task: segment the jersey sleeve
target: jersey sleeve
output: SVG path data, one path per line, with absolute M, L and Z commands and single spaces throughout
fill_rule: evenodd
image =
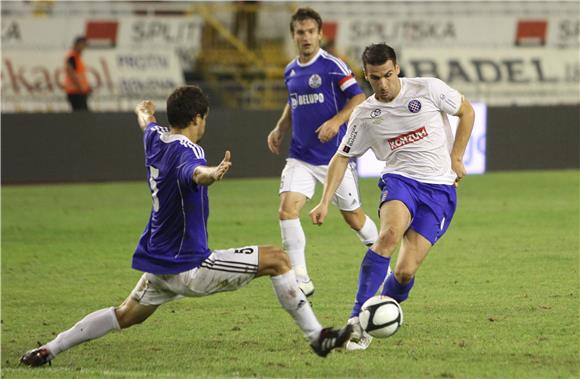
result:
M 429 87 L 429 93 L 432 101 L 440 110 L 450 115 L 456 115 L 460 108 L 463 96 L 456 90 L 447 85 L 446 83 L 439 79 L 435 78 L 428 79 Z
M 196 152 L 194 148 L 185 148 L 185 150 L 181 156 L 181 161 L 177 169 L 178 181 L 182 184 L 186 186 L 192 186 L 196 183 L 193 183 L 193 174 L 195 170 L 198 166 L 206 166 L 207 162 L 203 156 L 203 151 L 198 145 L 194 146 L 200 150 Z
M 350 98 L 364 92 L 363 91 L 358 84 L 354 75 L 350 69 L 343 61 L 338 58 L 333 58 L 332 63 L 335 66 L 332 70 L 334 81 L 336 86 L 349 98 Z
M 337 151 L 338 154 L 351 158 L 352 157 L 358 157 L 364 154 L 371 146 L 371 142 L 365 130 L 363 121 L 355 116 L 354 112 L 349 121 L 346 132 Z

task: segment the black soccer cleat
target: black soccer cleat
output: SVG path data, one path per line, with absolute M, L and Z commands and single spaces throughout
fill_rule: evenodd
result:
M 325 328 L 320 332 L 320 336 L 311 345 L 311 346 L 315 353 L 321 357 L 325 357 L 334 349 L 338 348 L 343 347 L 350 338 L 353 330 L 352 325 L 348 324 L 343 328 L 339 330 L 334 329 L 330 328 Z
M 26 352 L 20 359 L 20 363 L 30 367 L 38 367 L 43 365 L 47 363 L 51 366 L 51 355 L 47 348 L 40 347 Z

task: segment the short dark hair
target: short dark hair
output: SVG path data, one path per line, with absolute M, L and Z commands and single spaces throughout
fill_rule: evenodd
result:
M 301 8 L 298 8 L 292 16 L 290 23 L 290 29 L 291 33 L 294 33 L 294 22 L 299 21 L 303 21 L 309 19 L 315 20 L 318 26 L 318 30 L 321 31 L 322 29 L 322 19 L 319 13 L 313 9 L 309 7 L 305 7 Z
M 363 68 L 366 68 L 366 64 L 375 65 L 381 65 L 385 64 L 388 60 L 392 60 L 394 66 L 397 64 L 397 58 L 394 49 L 385 43 L 380 43 L 378 44 L 372 44 L 366 47 L 362 55 Z
M 87 42 L 87 38 L 84 36 L 83 35 L 75 37 L 73 44 L 74 45 L 76 45 L 80 43 Z
M 171 126 L 180 129 L 184 129 L 194 120 L 197 115 L 203 117 L 207 114 L 209 106 L 209 102 L 207 97 L 200 88 L 194 85 L 178 87 L 167 99 L 167 114 L 168 120 Z

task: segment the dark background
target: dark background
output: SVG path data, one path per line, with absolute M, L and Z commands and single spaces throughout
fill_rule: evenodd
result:
M 142 180 L 145 176 L 143 150 L 141 133 L 133 113 L 64 113 L 60 114 L 1 114 L 2 184 L 33 183 L 112 181 L 123 180 Z M 487 152 L 487 171 L 580 168 L 580 106 L 561 106 L 539 107 L 488 107 Z M 231 150 L 233 166 L 227 177 L 279 177 L 285 158 L 290 134 L 286 135 L 283 155 L 278 157 L 271 154 L 266 146 L 266 137 L 280 116 L 280 111 L 249 111 L 212 109 L 205 137 L 199 144 L 204 147 L 209 165 L 219 164 L 226 149 Z M 167 125 L 166 114 L 158 114 L 158 123 Z

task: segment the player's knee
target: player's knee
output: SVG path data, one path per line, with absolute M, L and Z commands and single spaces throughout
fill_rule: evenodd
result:
M 291 269 L 291 263 L 289 258 L 286 252 L 281 248 L 277 246 L 268 246 L 263 250 L 267 255 L 266 259 L 269 263 L 269 272 L 273 275 L 279 275 L 283 274 L 287 272 Z
M 399 238 L 399 234 L 392 227 L 381 229 L 379 236 L 376 243 L 382 250 L 390 250 L 394 249 L 398 242 Z
M 127 307 L 125 303 L 115 309 L 115 314 L 119 325 L 121 329 L 125 329 L 137 324 L 139 324 L 145 321 L 146 317 L 138 317 Z
M 280 207 L 278 211 L 280 221 L 281 220 L 288 220 L 295 219 L 299 218 L 299 213 L 297 210 L 284 208 Z

